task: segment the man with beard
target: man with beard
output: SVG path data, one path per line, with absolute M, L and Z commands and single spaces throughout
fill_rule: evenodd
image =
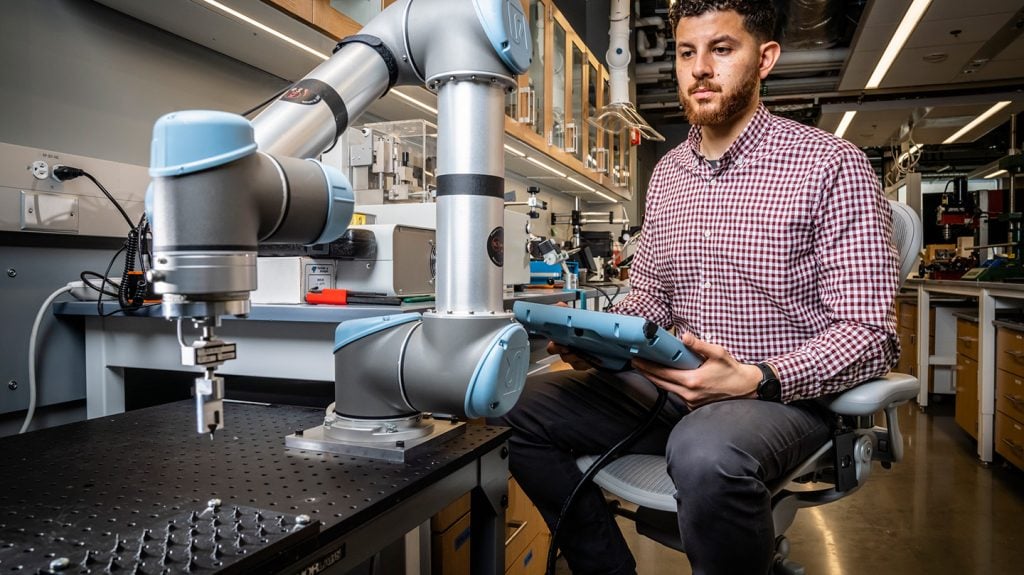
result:
M 634 371 L 669 392 L 669 401 L 654 425 L 630 451 L 667 455 L 668 470 L 677 488 L 678 526 L 694 573 L 765 574 L 771 568 L 775 540 L 767 484 L 783 476 L 828 441 L 831 418 L 813 399 L 839 392 L 889 371 L 899 356 L 892 302 L 898 285 L 898 261 L 891 243 L 891 214 L 869 162 L 857 148 L 831 134 L 771 115 L 759 101 L 758 90 L 780 56 L 780 45 L 771 40 L 776 18 L 771 0 L 678 0 L 669 11 L 676 38 L 676 70 L 680 100 L 692 126 L 688 139 L 661 159 L 650 180 L 641 242 L 631 270 L 631 292 L 613 311 L 643 317 L 676 331 L 686 345 L 706 359 L 699 369 L 683 371 L 637 359 Z M 600 454 L 634 429 L 653 403 L 654 387 L 645 380 L 598 372 L 568 349 L 549 343 L 549 349 L 578 369 L 531 378 L 518 404 L 500 422 L 515 429 L 510 444 L 510 469 L 551 527 L 581 475 L 573 459 L 580 454 Z M 597 487 L 590 485 L 564 519 L 559 544 L 573 573 L 633 573 L 637 566 Z

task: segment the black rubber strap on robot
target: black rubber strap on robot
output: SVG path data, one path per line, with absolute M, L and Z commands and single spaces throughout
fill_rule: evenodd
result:
M 285 91 L 279 100 L 306 105 L 314 105 L 323 102 L 329 107 L 336 124 L 336 133 L 338 137 L 348 126 L 348 116 L 347 107 L 342 98 L 332 86 L 318 79 L 307 78 L 297 82 Z
M 437 177 L 437 196 L 485 196 L 504 199 L 504 179 L 497 176 L 477 174 L 446 174 Z
M 385 94 L 396 84 L 398 78 L 399 70 L 398 62 L 394 55 L 380 38 L 366 34 L 358 34 L 344 38 L 338 42 L 332 53 L 336 53 L 339 50 L 346 44 L 355 42 L 364 44 L 375 50 L 380 56 L 388 69 L 389 75 L 388 89 Z

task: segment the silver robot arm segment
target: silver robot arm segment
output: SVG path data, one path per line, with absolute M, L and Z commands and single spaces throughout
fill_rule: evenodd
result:
M 399 0 L 377 16 L 357 35 L 341 41 L 334 55 L 295 84 L 252 122 L 228 113 L 195 111 L 173 113 L 159 120 L 154 130 L 151 186 L 146 199 L 154 236 L 154 265 L 150 280 L 162 298 L 165 318 L 190 318 L 204 329 L 204 339 L 215 342 L 213 331 L 222 315 L 247 315 L 250 292 L 256 288 L 256 256 L 258 243 L 325 243 L 343 234 L 353 211 L 353 194 L 342 173 L 309 159 L 333 145 L 351 121 L 394 85 L 421 84 L 438 93 L 438 252 L 437 309 L 418 318 L 403 337 L 385 337 L 390 330 L 378 326 L 356 339 L 336 337 L 336 365 L 374 364 L 383 367 L 358 384 L 378 399 L 367 402 L 347 396 L 346 369 L 339 368 L 334 415 L 346 421 L 373 419 L 393 419 L 428 410 L 475 416 L 503 414 L 514 402 L 525 378 L 528 350 L 525 332 L 502 307 L 503 97 L 531 62 L 529 30 L 519 0 Z M 219 411 L 220 387 L 205 385 L 216 376 L 207 365 L 203 393 L 196 394 L 199 431 L 211 431 L 224 423 Z M 394 370 L 383 369 L 388 361 L 364 356 L 367 347 L 384 358 L 395 358 Z

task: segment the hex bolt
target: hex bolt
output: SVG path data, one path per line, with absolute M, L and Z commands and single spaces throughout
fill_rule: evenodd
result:
M 311 518 L 305 514 L 301 514 L 295 517 L 295 523 L 298 525 L 307 525 L 311 522 Z
M 221 499 L 217 498 L 211 498 L 207 503 L 208 507 L 213 508 L 215 509 L 220 507 L 222 503 Z
M 18 386 L 19 385 L 17 381 L 13 380 L 9 380 L 8 382 L 8 386 L 9 390 L 13 391 L 17 390 Z
M 61 571 L 66 569 L 70 567 L 71 563 L 69 559 L 64 557 L 60 557 L 52 560 L 49 565 L 50 571 Z
M 10 278 L 14 278 L 18 275 L 16 269 L 12 268 L 8 268 L 7 271 L 7 276 Z

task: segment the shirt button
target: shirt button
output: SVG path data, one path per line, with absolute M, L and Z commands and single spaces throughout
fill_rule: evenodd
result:
M 703 232 L 703 236 L 706 238 L 710 238 L 711 234 L 711 231 L 709 230 L 704 230 Z
M 793 401 L 797 401 L 803 399 L 803 397 L 802 395 L 798 393 L 799 394 L 794 394 L 792 398 Z
M 704 288 L 711 288 L 712 285 L 710 281 L 705 281 L 705 283 L 703 285 Z

